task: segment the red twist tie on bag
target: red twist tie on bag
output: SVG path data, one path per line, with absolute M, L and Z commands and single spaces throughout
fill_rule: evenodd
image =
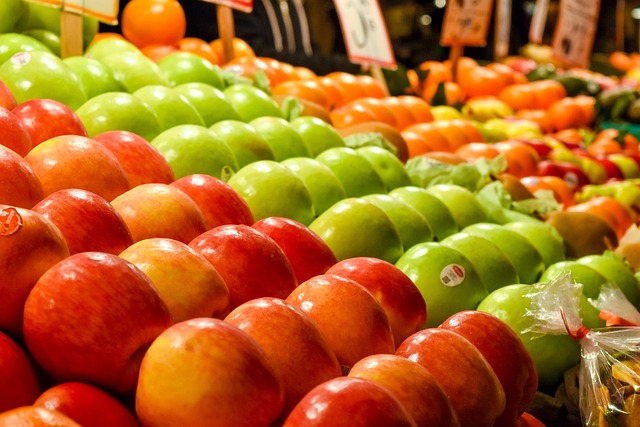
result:
M 569 336 L 573 339 L 578 341 L 584 338 L 590 331 L 588 328 L 583 325 L 580 326 L 577 331 L 574 332 L 570 330 L 566 317 L 564 310 L 561 307 L 560 311 L 563 322 L 566 330 Z

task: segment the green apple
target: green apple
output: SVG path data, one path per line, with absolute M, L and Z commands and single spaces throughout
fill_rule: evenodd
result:
M 89 100 L 90 99 L 101 94 L 109 92 L 121 92 L 125 90 L 120 82 L 116 80 L 112 72 L 107 66 L 95 59 L 85 56 L 73 56 L 62 59 L 63 61 L 76 76 L 79 80 Z
M 314 157 L 329 148 L 346 146 L 344 139 L 332 125 L 317 117 L 311 116 L 301 116 L 294 119 L 290 122 L 292 126 L 302 137 Z
M 516 270 L 512 263 L 503 251 L 494 243 L 487 239 L 471 234 L 462 232 L 458 232 L 447 237 L 441 241 L 441 244 L 459 251 L 473 264 L 488 292 L 492 292 L 497 289 L 508 285 L 521 283 Z
M 311 195 L 316 216 L 321 214 L 340 200 L 347 198 L 346 192 L 342 184 L 331 169 L 313 158 L 305 157 L 294 157 L 282 161 L 281 164 L 288 168 L 302 180 L 309 191 Z
M 228 102 L 221 90 L 209 84 L 198 82 L 184 83 L 173 87 L 174 91 L 186 97 L 190 102 L 198 111 L 205 122 L 205 126 L 209 127 L 218 122 L 224 120 L 240 120 L 240 116 L 233 106 Z
M 619 168 L 623 175 L 625 179 L 631 179 L 640 178 L 640 165 L 632 158 L 627 155 L 620 153 L 612 153 L 607 156 L 607 159 L 611 160 Z
M 223 89 L 225 97 L 238 113 L 242 121 L 249 122 L 256 118 L 264 116 L 271 116 L 284 118 L 284 114 L 275 100 L 265 92 L 257 87 L 247 83 L 238 83 L 229 86 Z
M 27 10 L 27 4 L 21 0 L 3 0 L 0 4 L 0 33 L 8 33 L 14 30 L 17 23 L 21 17 Z
M 169 84 L 156 63 L 148 57 L 139 53 L 126 51 L 108 54 L 97 59 L 111 69 L 115 78 L 122 84 L 126 91 L 132 93 L 143 86 L 152 85 L 161 85 L 168 86 Z
M 259 160 L 275 160 L 274 153 L 264 137 L 252 126 L 240 120 L 228 119 L 219 121 L 208 128 L 221 139 L 225 141 L 234 154 L 238 162 L 240 168 Z
M 510 117 L 514 115 L 514 110 L 509 105 L 497 98 L 493 97 L 483 97 L 481 98 L 471 99 L 462 106 L 461 112 L 467 119 L 481 122 L 485 122 L 491 119 Z
M 371 163 L 382 179 L 388 192 L 389 191 L 399 187 L 403 187 L 412 185 L 411 179 L 401 160 L 394 154 L 390 151 L 381 147 L 373 146 L 355 148 L 357 152 L 371 162 Z
M 490 223 L 479 222 L 468 226 L 461 231 L 488 239 L 497 245 L 509 259 L 517 271 L 520 283 L 525 284 L 531 284 L 537 282 L 544 269 L 544 265 L 542 257 L 533 244 L 520 234 L 512 230 L 506 228 L 502 225 Z
M 369 194 L 361 197 L 376 206 L 386 213 L 396 227 L 405 251 L 410 248 L 419 243 L 433 241 L 433 234 L 427 220 L 411 205 L 399 199 L 390 196 L 386 194 Z
M 116 37 L 105 37 L 91 44 L 85 51 L 84 56 L 98 60 L 99 60 L 108 55 L 115 53 L 127 53 L 125 52 L 136 53 L 142 55 L 142 51 L 132 43 L 125 39 Z
M 545 268 L 555 263 L 562 261 L 566 259 L 566 250 L 563 238 L 555 227 L 542 221 L 513 221 L 504 224 L 503 227 L 516 232 L 526 238 L 538 251 L 542 257 Z
M 160 126 L 157 116 L 150 106 L 140 99 L 126 92 L 106 92 L 90 99 L 79 108 L 76 112 L 83 123 L 90 138 L 107 131 L 124 130 L 134 133 L 150 141 L 160 133 Z
M 290 124 L 287 120 L 279 117 L 268 116 L 264 116 L 253 119 L 249 123 L 265 140 L 270 147 L 276 161 L 280 161 L 294 157 L 312 157 L 312 153 L 305 143 L 301 136 Z
M 59 34 L 49 30 L 43 29 L 37 28 L 39 29 L 24 30 L 22 34 L 33 38 L 41 42 L 51 50 L 51 52 L 60 57 L 61 55 L 61 38 Z
M 170 87 L 159 85 L 147 85 L 136 90 L 132 94 L 148 104 L 156 114 L 162 131 L 166 130 L 178 125 L 187 124 L 199 125 L 205 127 L 204 120 L 194 106 L 183 96 L 175 92 Z
M 325 150 L 314 158 L 329 167 L 344 186 L 346 192 L 349 197 L 359 197 L 367 194 L 386 193 L 387 191 L 384 182 L 371 163 L 354 149 L 349 147 L 336 147 Z
M 388 216 L 379 208 L 365 199 L 354 197 L 350 197 L 337 202 L 321 214 L 308 227 L 321 237 L 333 251 L 338 261 L 358 257 L 375 257 L 394 264 L 403 253 L 402 243 L 396 227 Z
M 396 266 L 412 279 L 420 291 L 426 303 L 428 316 L 425 327 L 436 327 L 446 320 L 449 316 L 461 311 L 474 309 L 488 294 L 483 282 L 474 266 L 461 252 L 438 242 L 425 242 L 413 246 L 404 253 L 396 263 Z
M 186 83 L 198 82 L 205 83 L 220 89 L 224 88 L 225 84 L 220 72 L 220 68 L 201 56 L 191 52 L 181 51 L 176 51 L 164 57 L 158 62 L 158 66 L 171 86 L 175 86 Z
M 565 260 L 549 265 L 544 271 L 540 278 L 540 282 L 548 282 L 555 279 L 568 272 L 570 273 L 574 281 L 583 285 L 583 294 L 589 298 L 597 298 L 600 292 L 602 285 L 607 282 L 606 278 L 588 265 L 580 263 L 575 260 Z
M 587 265 L 595 270 L 603 276 L 611 284 L 621 289 L 629 301 L 636 307 L 640 307 L 640 285 L 633 272 L 623 259 L 614 255 L 596 254 L 579 257 L 577 262 Z
M 15 54 L 21 52 L 37 51 L 42 52 L 53 53 L 46 45 L 32 37 L 23 34 L 15 33 L 5 33 L 0 35 L 0 64 L 2 64 L 10 59 Z
M 225 180 L 229 174 L 239 170 L 237 161 L 233 153 L 226 143 L 205 126 L 190 124 L 182 124 L 163 131 L 149 142 L 164 156 L 174 173 L 176 180 L 188 175 L 200 173 L 210 175 Z
M 247 202 L 256 221 L 267 217 L 278 216 L 292 219 L 308 226 L 313 220 L 315 216 L 311 195 L 301 179 L 288 168 L 273 160 L 259 160 L 243 167 L 228 180 L 228 184 L 238 192 Z
M 467 226 L 476 223 L 489 221 L 487 215 L 481 204 L 473 192 L 464 187 L 454 184 L 437 184 L 427 188 L 427 191 L 441 200 L 447 207 L 453 216 L 458 228 L 462 229 Z
M 40 98 L 49 98 L 60 102 L 72 109 L 76 110 L 87 101 L 87 96 L 78 79 L 60 58 L 51 53 L 42 51 L 18 52 L 0 66 L 0 78 L 6 85 L 14 96 L 18 104 L 22 103 L 28 100 Z

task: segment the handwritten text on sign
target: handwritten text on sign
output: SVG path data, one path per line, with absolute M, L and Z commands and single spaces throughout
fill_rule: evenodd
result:
M 379 66 L 392 69 L 396 68 L 396 63 L 387 28 L 377 0 L 334 0 L 338 14 L 347 51 L 350 60 L 355 63 Z
M 62 7 L 63 11 L 73 12 L 79 14 L 90 16 L 98 20 L 108 24 L 116 24 L 119 10 L 119 0 L 27 0 L 34 3 L 38 3 L 50 6 Z
M 552 45 L 552 50 L 554 57 L 569 66 L 587 67 L 591 54 L 596 31 L 600 5 L 600 0 L 561 0 L 559 5 L 558 18 L 554 34 Z
M 493 9 L 493 0 L 451 0 L 447 2 L 440 42 L 441 45 L 446 46 L 458 45 L 463 46 L 482 46 L 486 44 L 487 40 L 487 35 Z
M 253 9 L 253 0 L 202 0 L 209 3 L 213 3 L 218 5 L 227 7 L 246 13 L 251 13 Z

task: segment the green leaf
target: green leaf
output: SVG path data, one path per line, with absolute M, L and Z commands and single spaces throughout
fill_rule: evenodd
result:
M 254 74 L 254 85 L 266 93 L 270 95 L 272 94 L 271 85 L 267 75 L 263 70 L 257 70 Z
M 516 211 L 530 215 L 543 217 L 550 213 L 560 211 L 563 209 L 562 204 L 558 203 L 552 190 L 538 190 L 534 192 L 534 197 L 528 199 L 517 201 L 513 201 L 513 207 Z
M 420 186 L 426 188 L 433 185 L 445 183 L 450 183 L 462 186 L 473 192 L 475 192 L 492 181 L 489 174 L 481 172 L 479 168 L 473 163 L 463 163 L 456 165 L 449 164 L 425 157 L 418 156 L 410 159 L 406 162 L 405 167 L 414 185 Z
M 388 150 L 398 157 L 398 148 L 390 142 L 381 132 L 364 132 L 362 133 L 357 133 L 346 136 L 343 139 L 346 145 L 351 148 L 358 148 L 368 146 L 377 146 Z

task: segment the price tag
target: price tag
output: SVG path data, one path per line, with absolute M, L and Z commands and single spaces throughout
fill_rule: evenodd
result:
M 251 13 L 253 9 L 253 0 L 201 0 L 206 2 L 216 4 L 216 5 L 228 7 L 245 13 Z
M 549 6 L 549 0 L 536 0 L 529 31 L 529 42 L 536 44 L 542 44 L 546 22 Z
M 87 15 L 92 17 L 107 24 L 113 25 L 117 24 L 117 20 L 119 11 L 119 0 L 26 0 L 34 3 L 38 3 L 49 6 L 61 7 L 65 11 L 71 12 L 82 15 Z
M 378 66 L 390 69 L 396 69 L 396 62 L 387 27 L 377 0 L 334 0 L 340 23 L 349 59 L 355 63 Z
M 488 30 L 491 18 L 493 6 L 493 0 L 449 0 L 447 4 L 445 12 L 440 42 L 441 45 L 446 46 L 460 45 L 467 46 L 486 46 Z
M 558 20 L 556 25 L 552 43 L 552 53 L 555 58 L 567 66 L 573 66 L 585 68 L 588 66 L 592 51 L 596 31 L 600 5 L 600 0 L 560 0 L 558 15 Z

